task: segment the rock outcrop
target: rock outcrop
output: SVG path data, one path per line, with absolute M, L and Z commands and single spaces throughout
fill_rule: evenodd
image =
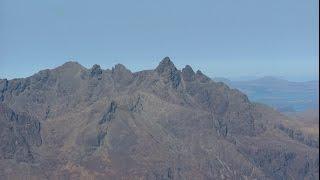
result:
M 0 148 L 0 159 L 13 159 L 19 162 L 25 162 L 29 163 L 35 160 L 34 148 L 39 147 L 42 143 L 40 132 L 40 122 L 37 120 L 25 114 L 18 114 L 13 111 L 4 104 L 0 104 L 0 143 L 1 141 Z
M 169 57 L 165 57 L 160 63 L 156 69 L 156 70 L 163 79 L 165 83 L 170 83 L 173 88 L 177 88 L 180 85 L 181 81 L 181 75 L 179 71 L 177 69 L 173 63 L 170 59 Z

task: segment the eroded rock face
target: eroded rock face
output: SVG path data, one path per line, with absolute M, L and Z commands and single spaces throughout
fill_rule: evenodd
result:
M 3 79 L 3 81 L 1 78 L 0 83 L 0 102 L 4 101 L 4 93 L 7 89 L 8 85 L 8 80 L 7 79 Z
M 181 80 L 181 76 L 179 71 L 177 69 L 172 62 L 169 57 L 165 57 L 160 63 L 156 69 L 160 76 L 164 77 L 164 81 L 165 83 L 169 83 L 171 84 L 173 88 L 177 88 L 180 84 Z
M 24 114 L 18 114 L 13 111 L 4 105 L 0 103 L 0 134 L 1 132 L 0 140 L 1 144 L 0 145 L 0 158 L 7 159 L 14 159 L 19 162 L 31 162 L 35 161 L 33 151 L 32 153 L 34 147 L 39 147 L 42 143 L 40 132 L 40 122 L 33 118 Z
M 108 122 L 112 119 L 114 118 L 115 110 L 116 112 L 117 105 L 115 101 L 112 101 L 109 107 L 108 108 L 107 112 L 104 114 L 102 118 L 99 122 L 99 124 L 102 124 Z
M 192 66 L 186 65 L 185 68 L 182 69 L 182 74 L 183 80 L 188 81 L 194 81 L 195 79 L 195 73 L 191 67 Z
M 278 145 L 270 146 L 266 145 L 262 145 L 255 147 L 248 145 L 248 147 L 240 147 L 239 150 L 246 156 L 258 167 L 262 169 L 270 178 L 275 179 L 285 179 L 289 176 L 296 177 L 299 179 L 309 178 L 311 179 L 315 178 L 315 174 L 311 173 L 315 169 L 319 168 L 319 164 L 317 163 L 319 158 L 317 157 L 312 160 L 310 159 L 309 154 L 304 154 L 303 156 L 299 156 L 298 153 L 287 148 L 281 144 L 276 144 Z
M 196 75 L 196 77 L 199 81 L 204 83 L 210 81 L 210 78 L 205 75 L 199 70 L 197 70 Z
M 131 71 L 127 69 L 124 65 L 120 64 L 116 64 L 114 68 L 112 68 L 112 76 L 114 80 L 115 81 L 116 81 L 119 86 L 119 87 L 126 86 L 132 81 L 133 76 Z
M 276 124 L 276 128 L 278 128 L 286 134 L 291 138 L 298 141 L 303 143 L 311 147 L 319 148 L 319 140 L 316 139 L 316 138 L 306 135 L 304 135 L 301 131 L 287 127 L 286 126 L 282 124 L 278 124 L 277 126 Z
M 97 77 L 100 81 L 101 79 L 101 75 L 103 72 L 100 66 L 96 64 L 91 68 L 90 75 L 90 77 Z

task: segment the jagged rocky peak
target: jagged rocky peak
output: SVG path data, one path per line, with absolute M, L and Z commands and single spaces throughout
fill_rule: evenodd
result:
M 115 67 L 112 68 L 112 77 L 118 82 L 122 85 L 126 85 L 131 82 L 131 81 L 133 77 L 133 75 L 131 71 L 127 69 L 124 65 L 120 64 L 116 64 Z
M 100 66 L 101 65 L 94 64 L 92 68 L 91 67 L 90 76 L 92 77 L 101 75 L 103 71 L 102 70 Z
M 169 70 L 171 71 L 175 71 L 177 70 L 175 66 L 172 61 L 171 61 L 169 57 L 165 57 L 159 64 L 156 69 L 157 72 L 161 74 L 162 73 Z
M 131 71 L 126 68 L 123 64 L 116 64 L 115 67 L 112 68 L 112 71 L 115 72 L 130 72 L 131 74 Z
M 159 73 L 161 77 L 163 77 L 164 82 L 172 85 L 172 87 L 177 88 L 180 84 L 181 80 L 181 76 L 179 71 L 177 69 L 173 63 L 170 59 L 169 57 L 165 57 L 160 63 L 155 70 L 155 71 Z
M 191 81 L 195 80 L 195 73 L 192 68 L 191 66 L 187 65 L 182 69 L 182 76 L 185 81 Z
M 196 73 L 197 76 L 200 76 L 205 75 L 199 70 L 197 70 Z
M 201 82 L 206 82 L 210 81 L 210 78 L 205 75 L 199 70 L 197 70 L 196 75 L 196 79 L 200 81 Z

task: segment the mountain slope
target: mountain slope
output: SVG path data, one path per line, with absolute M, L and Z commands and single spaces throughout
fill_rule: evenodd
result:
M 309 146 L 290 137 L 276 126 L 282 122 L 284 116 L 269 108 L 251 103 L 246 95 L 223 84 L 214 82 L 200 71 L 194 72 L 189 65 L 179 71 L 166 56 L 155 70 L 149 70 L 133 73 L 120 64 L 111 69 L 102 70 L 99 65 L 95 65 L 89 70 L 74 62 L 69 62 L 55 69 L 42 71 L 28 78 L 9 80 L 0 80 L 0 91 L 1 103 L 15 112 L 26 114 L 31 118 L 40 121 L 40 134 L 29 136 L 36 142 L 41 136 L 41 144 L 32 145 L 31 154 L 34 160 L 23 164 L 13 157 L 2 156 L 0 162 L 0 175 L 9 179 L 18 179 L 26 176 L 35 179 L 178 179 L 299 179 L 316 179 L 319 174 L 319 159 L 318 148 Z M 21 137 L 30 137 L 24 133 Z

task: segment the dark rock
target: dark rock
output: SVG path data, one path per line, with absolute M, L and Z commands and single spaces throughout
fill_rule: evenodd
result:
M 219 135 L 224 136 L 222 137 L 226 137 L 228 133 L 228 127 L 223 120 L 219 119 L 215 120 L 214 121 L 214 126 L 217 131 L 218 131 Z
M 108 132 L 108 128 L 109 124 L 110 121 L 115 118 L 116 108 L 117 110 L 117 105 L 115 101 L 111 101 L 111 102 L 106 112 L 101 119 L 98 124 L 98 131 L 97 138 L 98 146 L 102 146 L 100 145 L 102 144 L 104 139 Z
M 115 101 L 112 101 L 109 107 L 108 108 L 107 112 L 104 114 L 102 118 L 99 122 L 99 124 L 104 124 L 102 123 L 108 122 L 112 119 L 114 118 L 114 114 L 117 108 L 117 105 Z
M 2 79 L 1 81 L 0 79 L 0 102 L 4 101 L 4 94 L 8 87 L 8 82 L 10 82 L 6 79 Z
M 2 104 L 0 104 L 0 135 L 1 133 L 0 140 L 1 144 L 0 145 L 0 158 L 9 159 L 14 159 L 19 162 L 34 162 L 34 155 L 32 151 L 34 147 L 39 147 L 42 143 L 40 132 L 40 122 L 37 120 L 27 115 L 23 114 L 18 114 Z
M 90 71 L 90 77 L 96 77 L 100 80 L 101 79 L 101 75 L 103 72 L 100 66 L 96 64 L 94 65 L 93 66 Z
M 142 98 L 139 94 L 138 96 L 133 98 L 129 104 L 129 111 L 134 112 L 140 112 L 143 110 L 142 99 Z
M 172 84 L 170 85 L 174 88 L 176 88 L 180 85 L 181 81 L 181 77 L 180 73 L 177 69 L 172 62 L 169 57 L 165 57 L 156 68 L 156 72 L 158 72 L 160 76 L 161 76 L 164 78 L 164 82 L 167 83 Z
M 165 57 L 159 64 L 156 69 L 156 71 L 160 74 L 161 74 L 168 71 L 169 69 L 169 71 L 173 71 L 177 69 L 176 68 L 172 61 L 171 61 L 169 57 Z

